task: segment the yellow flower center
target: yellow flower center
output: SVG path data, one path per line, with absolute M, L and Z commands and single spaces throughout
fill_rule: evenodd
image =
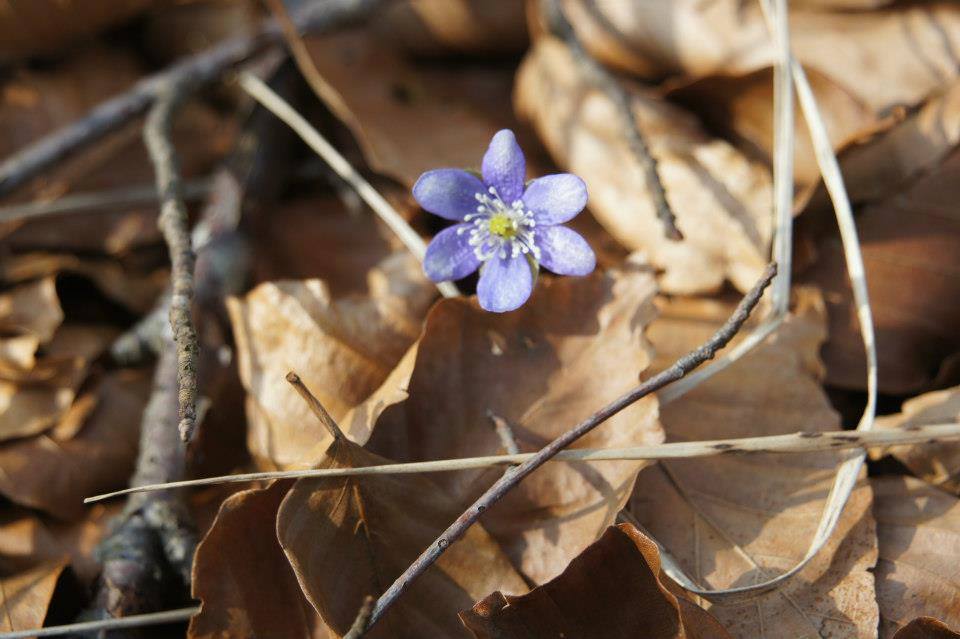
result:
M 508 239 L 515 237 L 517 233 L 517 229 L 513 220 L 507 214 L 498 213 L 490 217 L 489 222 L 489 229 L 491 233 Z

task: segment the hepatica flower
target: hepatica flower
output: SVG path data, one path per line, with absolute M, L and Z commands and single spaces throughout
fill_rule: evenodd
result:
M 584 182 L 573 174 L 556 174 L 537 178 L 525 185 L 525 158 L 511 130 L 502 130 L 495 134 L 482 161 L 482 180 L 470 172 L 458 169 L 439 169 L 425 172 L 413 187 L 414 198 L 426 211 L 457 223 L 437 234 L 427 248 L 423 266 L 425 274 L 434 282 L 460 279 L 480 269 L 477 293 L 481 307 L 488 311 L 503 312 L 517 309 L 529 299 L 539 266 L 562 275 L 587 275 L 595 269 L 595 256 L 588 244 L 579 234 L 561 225 L 576 216 L 587 203 L 587 191 Z

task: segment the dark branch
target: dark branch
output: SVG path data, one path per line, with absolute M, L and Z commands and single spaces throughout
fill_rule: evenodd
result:
M 551 31 L 565 42 L 579 63 L 583 66 L 594 83 L 604 91 L 614 104 L 624 123 L 628 145 L 644 172 L 656 212 L 663 225 L 666 236 L 673 240 L 683 240 L 683 235 L 677 227 L 675 216 L 666 197 L 665 190 L 659 175 L 657 160 L 652 154 L 646 141 L 638 126 L 631 108 L 629 96 L 613 76 L 586 51 L 564 13 L 559 0 L 544 0 L 544 13 Z
M 648 395 L 681 378 L 704 362 L 713 358 L 740 330 L 776 273 L 776 264 L 769 264 L 761 278 L 742 300 L 726 323 L 703 345 L 680 358 L 670 367 L 647 380 L 601 409 L 548 444 L 533 457 L 507 472 L 496 482 L 453 523 L 418 558 L 379 598 L 369 621 L 368 628 L 375 624 L 411 583 L 431 566 L 448 547 L 462 537 L 470 526 L 476 522 L 482 514 L 502 498 L 525 478 L 564 449 L 616 414 Z
M 0 164 L 0 197 L 4 196 L 57 163 L 145 112 L 166 87 L 185 82 L 195 85 L 205 84 L 219 77 L 228 69 L 280 40 L 282 35 L 276 23 L 270 19 L 256 34 L 240 36 L 223 42 L 203 52 L 189 57 L 169 68 L 138 82 L 129 90 L 96 106 L 85 117 L 51 133 L 21 150 Z M 336 28 L 366 15 L 377 8 L 384 0 L 326 0 L 308 3 L 292 18 L 299 29 L 306 31 L 316 31 Z
M 358 639 L 363 636 L 369 626 L 370 618 L 373 611 L 375 601 L 373 597 L 366 596 L 355 620 L 348 632 L 344 635 L 343 639 Z

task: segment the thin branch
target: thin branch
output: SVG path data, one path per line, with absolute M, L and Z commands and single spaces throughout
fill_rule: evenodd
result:
M 317 398 L 306 386 L 301 379 L 295 372 L 291 371 L 286 376 L 286 381 L 290 383 L 307 404 L 310 409 L 335 440 L 342 440 L 347 439 L 336 422 Z
M 124 187 L 94 192 L 70 194 L 54 199 L 14 204 L 0 208 L 0 222 L 40 218 L 64 214 L 128 209 L 137 206 L 157 204 L 160 200 L 155 184 L 142 186 Z M 185 182 L 183 188 L 183 198 L 188 201 L 198 200 L 206 196 L 210 189 L 209 179 L 198 179 Z
M 525 478 L 564 449 L 616 414 L 671 382 L 681 378 L 687 373 L 712 357 L 732 339 L 742 326 L 776 273 L 776 264 L 770 264 L 757 284 L 747 293 L 726 323 L 705 344 L 680 358 L 669 368 L 641 383 L 631 391 L 615 400 L 548 444 L 531 458 L 505 474 L 497 481 L 444 532 L 439 537 L 379 598 L 370 621 L 372 627 L 413 581 L 429 568 L 450 545 L 460 539 L 471 525 L 485 512 Z
M 179 83 L 168 86 L 158 94 L 157 102 L 148 115 L 144 129 L 144 140 L 155 170 L 157 187 L 162 203 L 158 224 L 167 243 L 171 262 L 171 288 L 169 319 L 177 351 L 177 378 L 179 409 L 179 431 L 182 442 L 190 442 L 196 426 L 197 375 L 197 358 L 199 346 L 193 321 L 194 273 L 195 258 L 190 235 L 188 215 L 182 193 L 182 183 L 176 151 L 172 141 L 172 126 L 174 116 L 190 90 L 191 85 Z
M 412 254 L 422 263 L 426 250 L 426 244 L 395 209 L 360 175 L 338 151 L 288 103 L 279 96 L 264 83 L 253 75 L 246 73 L 240 75 L 240 86 L 262 105 L 293 129 L 340 177 L 346 181 L 397 236 Z M 458 297 L 460 291 L 450 282 L 437 283 L 437 288 L 444 297 Z
M 247 59 L 266 47 L 280 41 L 281 31 L 275 22 L 270 20 L 256 33 L 227 40 L 207 50 L 187 58 L 173 66 L 138 82 L 129 90 L 96 106 L 82 118 L 49 134 L 17 152 L 0 164 L 0 196 L 4 196 L 57 163 L 145 112 L 167 86 L 185 81 L 194 84 L 205 84 L 221 76 L 225 70 Z M 329 0 L 307 3 L 293 18 L 299 29 L 312 31 L 335 28 L 366 15 L 376 9 L 384 0 Z
M 509 455 L 519 455 L 519 448 L 511 426 L 505 419 L 495 414 L 492 410 L 488 409 L 487 416 L 493 424 L 499 438 L 505 449 Z
M 559 452 L 549 462 L 595 462 L 600 461 L 684 459 L 736 454 L 789 453 L 793 454 L 862 448 L 880 448 L 917 444 L 937 444 L 960 439 L 960 424 L 946 423 L 877 431 L 816 431 L 770 436 L 687 442 L 674 442 L 655 445 L 607 449 L 570 449 Z M 290 479 L 448 472 L 526 462 L 534 457 L 535 453 L 511 454 L 346 468 L 279 471 L 228 475 L 135 487 L 85 498 L 84 503 L 95 503 L 127 494 L 231 483 Z
M 0 633 L 0 639 L 24 639 L 50 637 L 150 626 L 184 622 L 200 612 L 200 607 L 190 607 L 178 609 L 137 615 L 132 615 L 121 618 L 82 622 L 31 630 L 22 630 Z
M 372 614 L 375 600 L 372 596 L 366 596 L 355 620 L 348 632 L 344 635 L 343 639 L 359 639 L 366 631 L 368 627 L 370 618 Z
M 544 14 L 552 31 L 566 43 L 577 62 L 585 69 L 594 82 L 611 100 L 619 113 L 624 125 L 626 141 L 629 147 L 644 173 L 656 213 L 664 227 L 664 232 L 667 238 L 678 241 L 683 239 L 683 235 L 676 225 L 676 218 L 667 199 L 664 187 L 659 174 L 657 160 L 652 154 L 643 134 L 640 130 L 630 104 L 630 97 L 612 74 L 600 64 L 586 51 L 564 13 L 560 0 L 543 0 Z

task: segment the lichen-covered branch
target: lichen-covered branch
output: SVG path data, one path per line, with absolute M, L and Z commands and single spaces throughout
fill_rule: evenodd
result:
M 185 442 L 190 441 L 196 426 L 197 372 L 198 341 L 192 318 L 194 286 L 193 276 L 195 261 L 190 232 L 188 215 L 182 192 L 183 187 L 175 148 L 172 139 L 172 125 L 174 116 L 190 89 L 190 84 L 174 83 L 160 92 L 156 103 L 148 116 L 144 130 L 144 139 L 154 168 L 161 207 L 158 223 L 167 244 L 171 263 L 171 287 L 169 318 L 177 355 L 177 391 L 179 407 L 179 430 L 181 439 Z
M 507 472 L 488 489 L 415 560 L 395 581 L 378 600 L 367 627 L 373 626 L 416 578 L 428 569 L 451 544 L 459 540 L 472 525 L 478 521 L 482 514 L 501 499 L 524 479 L 567 447 L 613 416 L 641 399 L 683 376 L 704 362 L 714 357 L 740 330 L 776 273 L 776 264 L 770 264 L 754 287 L 745 296 L 725 324 L 703 345 L 678 359 L 673 365 L 643 382 L 552 441 L 532 457 Z
M 667 199 L 665 189 L 659 175 L 658 164 L 636 122 L 630 103 L 628 94 L 612 75 L 586 51 L 564 13 L 559 0 L 542 0 L 543 11 L 550 29 L 567 44 L 576 60 L 585 68 L 590 78 L 613 102 L 623 121 L 626 140 L 631 150 L 644 172 L 656 212 L 664 227 L 665 236 L 673 240 L 680 240 L 684 237 L 676 225 L 676 218 Z

